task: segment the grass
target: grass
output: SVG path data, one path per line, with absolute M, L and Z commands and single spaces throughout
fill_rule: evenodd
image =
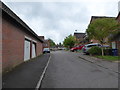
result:
M 95 57 L 100 58 L 106 60 L 112 61 L 116 61 L 120 60 L 120 56 L 97 56 Z
M 81 50 L 76 51 L 80 53 L 83 51 Z

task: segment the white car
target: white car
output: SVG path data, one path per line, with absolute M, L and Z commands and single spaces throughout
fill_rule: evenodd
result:
M 88 50 L 92 47 L 94 46 L 98 46 L 101 47 L 102 45 L 98 43 L 91 43 L 93 44 L 88 44 L 84 45 L 83 49 L 82 47 L 83 53 L 84 53 L 88 54 Z

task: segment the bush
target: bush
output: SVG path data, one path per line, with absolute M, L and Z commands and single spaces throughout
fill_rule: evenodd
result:
M 112 50 L 110 49 L 104 49 L 104 55 L 112 55 L 111 52 L 112 54 Z
M 100 47 L 96 46 L 92 47 L 92 48 L 88 50 L 88 53 L 92 55 L 101 55 L 102 52 Z

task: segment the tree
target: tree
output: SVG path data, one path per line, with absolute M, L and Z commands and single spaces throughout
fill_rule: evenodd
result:
M 72 48 L 76 42 L 75 37 L 71 35 L 70 35 L 64 39 L 63 44 L 64 46 L 68 48 Z
M 50 47 L 54 47 L 56 45 L 54 41 L 53 40 L 49 38 L 48 40 L 50 44 Z
M 117 21 L 115 19 L 111 18 L 104 18 L 102 19 L 97 19 L 92 22 L 88 27 L 87 31 L 86 31 L 89 38 L 89 39 L 93 39 L 98 40 L 101 44 L 101 45 L 105 44 L 105 41 L 108 36 L 113 33 L 116 32 L 119 25 Z M 103 47 L 102 49 L 102 56 L 104 56 Z

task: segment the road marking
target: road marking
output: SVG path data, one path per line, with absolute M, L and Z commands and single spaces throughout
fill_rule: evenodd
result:
M 39 87 L 40 87 L 44 76 L 48 66 L 51 58 L 51 56 L 50 56 L 46 65 L 43 71 L 42 75 L 41 75 L 36 87 L 35 90 L 40 90 Z

